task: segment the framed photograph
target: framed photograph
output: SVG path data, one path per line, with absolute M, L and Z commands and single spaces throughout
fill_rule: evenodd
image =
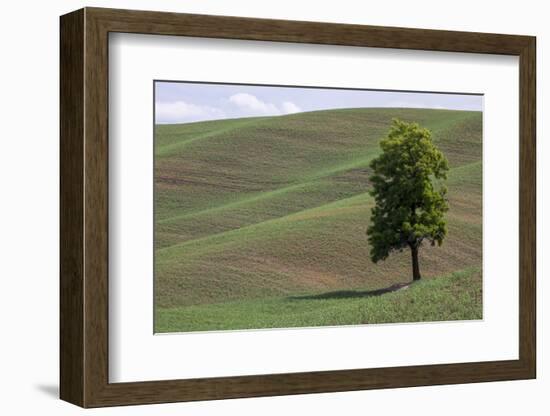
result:
M 535 37 L 91 8 L 84 8 L 61 17 L 61 211 L 60 398 L 83 407 L 92 407 L 526 379 L 536 377 L 535 288 L 535 159 Z

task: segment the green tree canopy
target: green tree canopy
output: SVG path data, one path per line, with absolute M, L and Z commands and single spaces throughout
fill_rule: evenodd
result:
M 382 153 L 369 164 L 374 172 L 371 178 L 373 188 L 370 193 L 376 201 L 371 213 L 371 223 L 367 230 L 371 258 L 374 263 L 386 259 L 393 250 L 401 251 L 408 246 L 411 250 L 413 267 L 413 281 L 421 278 L 418 261 L 418 249 L 425 240 L 434 245 L 441 245 L 447 232 L 444 214 L 448 209 L 446 197 L 446 187 L 441 184 L 436 190 L 436 183 L 446 179 L 448 168 L 448 161 L 441 151 L 433 144 L 430 130 L 421 127 L 416 123 L 408 123 L 395 119 L 387 135 L 380 143 Z

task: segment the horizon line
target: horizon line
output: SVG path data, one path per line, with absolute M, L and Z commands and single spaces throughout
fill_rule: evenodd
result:
M 422 110 L 443 111 L 472 112 L 483 113 L 483 110 L 454 109 L 450 108 L 424 107 L 389 107 L 358 107 L 332 108 L 315 110 L 303 111 L 292 113 L 282 114 L 236 117 L 226 117 L 213 119 L 193 121 L 183 122 L 160 122 L 154 121 L 154 125 L 181 125 L 203 123 L 227 120 L 252 119 L 278 118 L 310 113 L 315 113 L 331 111 L 367 110 L 385 110 L 389 109 L 408 110 Z

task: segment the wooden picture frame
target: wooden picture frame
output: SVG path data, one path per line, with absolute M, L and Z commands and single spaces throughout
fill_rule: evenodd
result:
M 536 183 L 535 152 L 536 112 L 535 65 L 536 42 L 534 37 L 524 36 L 306 22 L 92 8 L 85 8 L 60 17 L 61 51 L 60 132 L 61 136 L 60 203 L 60 395 L 62 399 L 83 407 L 92 407 L 345 391 L 536 378 L 536 275 Z M 122 383 L 110 383 L 108 377 L 108 96 L 108 35 L 112 32 L 288 42 L 509 55 L 518 56 L 520 69 L 519 114 L 520 125 L 519 252 L 519 360 L 514 360 L 297 373 Z

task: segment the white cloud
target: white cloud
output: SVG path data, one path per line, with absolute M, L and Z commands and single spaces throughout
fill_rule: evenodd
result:
M 279 105 L 269 102 L 265 102 L 261 100 L 254 95 L 246 93 L 237 93 L 226 99 L 220 99 L 217 104 L 213 105 L 196 104 L 185 101 L 166 102 L 162 101 L 157 101 L 155 108 L 155 122 L 160 124 L 163 123 L 183 123 L 221 119 L 260 116 L 275 116 L 295 113 L 303 111 L 301 108 L 291 101 L 284 101 Z
M 296 113 L 302 111 L 297 105 L 289 101 L 284 101 L 280 107 L 275 104 L 269 102 L 265 102 L 259 99 L 254 95 L 246 93 L 238 93 L 229 97 L 229 101 L 243 111 L 247 112 L 252 115 L 278 115 Z
M 298 106 L 292 102 L 287 101 L 282 103 L 282 109 L 283 113 L 288 114 L 297 113 L 302 111 L 302 109 Z
M 280 110 L 273 104 L 264 102 L 260 100 L 255 96 L 251 94 L 245 93 L 238 93 L 233 95 L 229 99 L 229 101 L 237 106 L 242 109 L 250 111 L 254 113 L 269 115 L 276 114 L 280 114 Z
M 155 115 L 156 123 L 173 123 L 197 121 L 225 118 L 225 113 L 221 110 L 214 107 L 192 104 L 181 101 L 174 102 L 156 102 Z

